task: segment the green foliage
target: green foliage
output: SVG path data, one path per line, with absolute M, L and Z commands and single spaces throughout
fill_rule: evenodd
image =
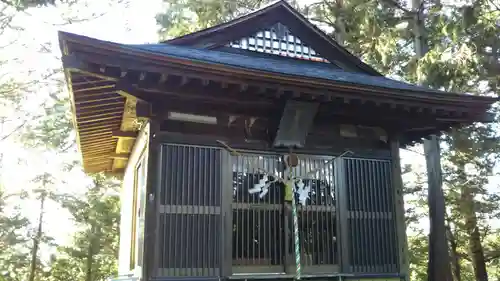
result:
M 23 143 L 29 147 L 39 147 L 47 149 L 55 149 L 64 152 L 74 145 L 73 132 L 73 126 L 71 120 L 71 114 L 69 98 L 64 91 L 61 92 L 50 96 L 46 102 L 43 109 L 43 113 L 25 126 L 22 136 Z
M 228 21 L 257 8 L 264 4 L 273 1 L 267 0 L 169 0 L 164 2 L 166 6 L 165 12 L 157 15 L 157 23 L 161 26 L 160 35 L 163 39 L 175 37 L 206 28 Z
M 13 7 L 20 11 L 23 10 L 30 8 L 43 7 L 45 7 L 58 4 L 59 3 L 66 3 L 73 4 L 77 2 L 77 0 L 59 0 L 61 1 L 53 0 L 0 0 L 0 3 Z
M 119 208 L 119 199 L 117 195 L 118 183 L 101 175 L 96 175 L 93 179 L 93 183 L 81 198 L 70 194 L 59 196 L 62 206 L 70 211 L 76 225 L 80 230 L 74 234 L 72 246 L 60 246 L 51 266 L 51 280 L 72 280 L 103 281 L 117 274 L 117 266 L 119 222 L 120 215 Z
M 427 266 L 428 240 L 428 236 L 421 232 L 412 235 L 409 237 L 408 242 L 409 247 L 408 252 L 409 252 L 410 272 L 411 280 L 427 280 L 427 273 L 425 269 Z
M 97 177 L 92 188 L 82 197 L 59 194 L 55 187 L 67 173 L 80 163 L 69 162 L 62 165 L 60 172 L 53 174 L 46 172 L 34 178 L 30 184 L 36 187 L 31 191 L 8 195 L 0 184 L 0 281 L 13 281 L 83 280 L 88 275 L 88 281 L 102 280 L 115 275 L 118 239 L 118 198 L 107 196 L 100 191 L 115 188 L 115 183 Z M 26 77 L 13 72 L 9 65 L 19 66 L 20 59 L 11 57 L 17 52 L 11 52 L 3 45 L 18 37 L 23 37 L 21 33 L 30 27 L 19 27 L 19 22 L 14 23 L 18 18 L 31 17 L 39 12 L 36 8 L 51 6 L 78 8 L 70 5 L 83 1 L 71 0 L 0 0 L 0 34 L 5 61 L 0 61 L 2 68 L 0 75 L 0 143 L 4 149 L 4 141 L 10 145 L 16 140 L 32 150 L 47 152 L 53 155 L 51 161 L 58 162 L 74 154 L 75 141 L 72 137 L 74 133 L 71 121 L 70 103 L 60 69 L 41 69 L 47 63 L 42 56 L 39 70 L 26 70 Z M 46 228 L 45 203 L 55 205 L 60 204 L 75 216 L 75 223 L 80 227 L 70 245 L 56 245 L 55 240 L 47 234 L 54 229 Z M 21 214 L 27 211 L 15 206 L 28 203 L 33 204 L 29 220 Z M 52 251 L 57 250 L 50 261 L 46 259 L 47 249 Z M 89 260 L 88 246 L 92 244 L 91 263 L 83 262 Z M 34 104 L 44 102 L 37 110 L 33 110 Z M 46 21 L 36 18 L 31 25 Z M 49 46 L 42 44 L 41 48 L 48 52 Z M 30 175 L 18 175 L 24 178 L 32 177 Z M 0 167 L 2 167 L 2 156 L 0 153 Z M 21 161 L 30 162 L 32 157 Z M 47 95 L 49 87 L 53 93 Z M 80 253 L 87 253 L 80 259 Z M 5 170 L 1 169 L 0 178 Z M 88 264 L 92 266 L 88 272 Z
M 6 194 L 1 185 L 0 186 L 0 281 L 20 281 L 24 279 L 24 271 L 21 269 L 27 269 L 29 265 L 29 255 L 24 246 L 28 242 L 28 238 L 23 233 L 28 225 L 28 220 L 19 213 L 19 210 L 15 210 L 9 214 L 8 210 L 6 210 L 8 199 L 14 197 L 20 197 L 16 194 Z

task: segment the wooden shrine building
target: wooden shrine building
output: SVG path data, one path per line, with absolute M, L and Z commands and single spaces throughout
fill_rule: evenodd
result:
M 85 171 L 89 173 L 105 172 L 123 176 L 122 213 L 120 236 L 119 271 L 121 275 L 131 274 L 144 280 L 173 279 L 177 280 L 210 279 L 295 278 L 299 271 L 301 279 L 348 280 L 405 280 L 408 272 L 399 149 L 454 127 L 492 119 L 487 112 L 495 100 L 491 98 L 443 92 L 388 79 L 354 56 L 308 21 L 283 0 L 233 21 L 157 44 L 128 45 L 109 42 L 63 32 L 59 34 L 65 72 L 72 99 L 72 109 Z

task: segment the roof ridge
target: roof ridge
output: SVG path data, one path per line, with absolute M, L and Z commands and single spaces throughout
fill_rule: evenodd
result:
M 221 24 L 191 33 L 159 43 L 165 43 L 179 45 L 190 45 L 198 40 L 202 41 L 211 36 L 215 36 L 215 32 L 221 32 L 226 29 L 233 28 L 241 24 L 254 20 L 258 17 L 272 12 L 276 9 L 283 9 L 286 11 L 281 11 L 287 13 L 296 20 L 306 29 L 310 30 L 312 35 L 325 43 L 331 51 L 322 52 L 316 49 L 318 47 L 311 46 L 323 56 L 331 62 L 334 53 L 338 54 L 339 59 L 344 60 L 344 63 L 350 64 L 354 67 L 373 76 L 384 76 L 369 65 L 365 63 L 358 57 L 349 52 L 345 47 L 341 45 L 319 28 L 308 20 L 308 19 L 288 3 L 284 0 L 277 0 L 279 1 L 272 2 L 254 11 L 242 16 Z M 208 47 L 218 46 L 220 43 L 210 43 Z M 315 45 L 310 43 L 308 45 Z
M 205 33 L 210 33 L 225 27 L 228 26 L 233 25 L 239 22 L 244 21 L 254 16 L 258 13 L 262 13 L 266 10 L 274 8 L 282 5 L 289 6 L 289 4 L 284 0 L 278 0 L 271 2 L 261 6 L 260 7 L 241 16 L 226 22 L 223 22 L 219 24 L 190 33 L 173 38 L 168 40 L 160 41 L 160 43 L 172 43 L 178 41 L 184 40 L 188 38 L 202 35 Z

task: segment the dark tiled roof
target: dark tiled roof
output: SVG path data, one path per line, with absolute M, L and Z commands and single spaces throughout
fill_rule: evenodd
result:
M 386 88 L 396 90 L 405 90 L 423 92 L 434 92 L 442 94 L 448 94 L 448 93 L 406 83 L 383 77 L 362 74 L 350 72 L 334 68 L 326 64 L 313 63 L 299 60 L 284 60 L 277 57 L 276 59 L 259 57 L 202 49 L 161 44 L 125 45 L 120 44 L 122 48 L 131 49 L 134 51 L 142 51 L 195 61 L 218 64 L 234 67 L 247 69 L 251 69 L 289 75 L 308 77 L 316 79 L 324 79 L 342 83 L 345 83 Z

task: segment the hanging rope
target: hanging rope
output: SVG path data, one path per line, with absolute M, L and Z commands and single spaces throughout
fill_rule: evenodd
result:
M 300 241 L 300 237 L 298 225 L 298 221 L 297 206 L 295 196 L 295 181 L 293 173 L 293 164 L 288 163 L 289 161 L 284 160 L 287 170 L 287 174 L 285 177 L 286 181 L 285 183 L 286 187 L 286 192 L 291 194 L 292 216 L 293 218 L 294 236 L 295 262 L 296 264 L 295 280 L 301 280 L 301 256 Z M 292 151 L 290 148 L 289 157 L 293 156 L 292 155 Z

